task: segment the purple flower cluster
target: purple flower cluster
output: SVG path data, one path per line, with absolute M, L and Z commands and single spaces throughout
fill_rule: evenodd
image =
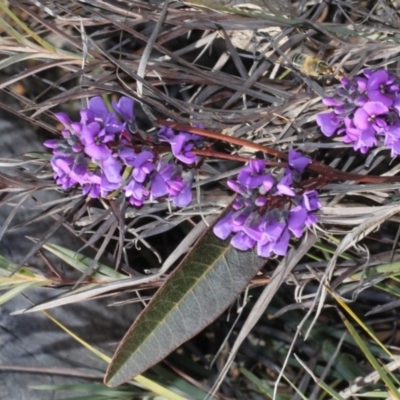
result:
M 334 109 L 330 112 L 319 114 L 316 119 L 324 135 L 329 137 L 336 133 L 340 135 L 344 134 L 343 143 L 353 143 L 354 149 L 365 153 L 380 142 L 391 149 L 391 156 L 395 158 L 400 152 L 400 78 L 382 68 L 374 72 L 365 69 L 362 76 L 355 77 L 352 81 L 346 78 L 341 80 L 341 87 L 333 97 L 327 97 L 322 100 L 324 104 Z
M 83 192 L 93 198 L 115 196 L 122 190 L 132 205 L 139 207 L 147 200 L 152 201 L 161 197 L 166 197 L 179 207 L 184 207 L 190 204 L 192 199 L 191 187 L 193 175 L 191 171 L 185 173 L 182 164 L 193 164 L 198 159 L 192 150 L 195 145 L 201 145 L 203 140 L 200 136 L 194 135 L 187 132 L 176 132 L 171 128 L 162 127 L 158 133 L 158 139 L 169 143 L 173 154 L 179 162 L 174 159 L 171 153 L 159 155 L 142 140 L 129 132 L 128 125 L 135 119 L 133 111 L 135 101 L 123 96 L 118 102 L 112 101 L 113 112 L 108 109 L 100 96 L 89 99 L 88 108 L 80 111 L 80 122 L 74 122 L 64 113 L 55 114 L 56 118 L 63 124 L 62 139 L 48 140 L 43 144 L 53 150 L 52 165 L 56 181 L 64 190 L 76 185 L 81 185 Z
M 293 235 L 298 238 L 302 236 L 305 227 L 309 227 L 318 221 L 314 214 L 321 206 L 318 199 L 318 194 L 315 190 L 301 191 L 291 186 L 300 179 L 300 175 L 312 160 L 295 151 L 289 151 L 289 168 L 285 169 L 283 176 L 278 182 L 265 168 L 266 164 L 264 160 L 251 160 L 248 165 L 241 169 L 236 180 L 228 180 L 228 186 L 238 194 L 234 202 L 232 210 L 213 227 L 214 234 L 222 240 L 227 239 L 231 233 L 235 233 L 230 242 L 232 246 L 240 250 L 248 250 L 257 246 L 257 255 L 268 258 L 272 255 L 286 255 L 290 239 Z

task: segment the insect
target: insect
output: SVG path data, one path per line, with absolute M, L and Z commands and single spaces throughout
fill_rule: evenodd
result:
M 317 56 L 303 53 L 298 53 L 293 55 L 292 60 L 293 66 L 301 72 L 308 76 L 317 77 L 322 77 L 328 75 L 333 75 L 334 73 L 333 69 L 328 66 L 322 59 Z

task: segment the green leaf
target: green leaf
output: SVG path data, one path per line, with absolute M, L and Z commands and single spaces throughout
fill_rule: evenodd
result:
M 93 259 L 85 256 L 77 252 L 68 249 L 61 246 L 49 243 L 45 243 L 42 247 L 51 252 L 71 266 L 81 272 L 85 274 L 89 266 L 93 263 Z M 127 276 L 114 270 L 106 265 L 97 262 L 95 271 L 90 275 L 93 277 L 100 280 L 104 280 L 108 281 L 111 278 L 121 279 L 122 278 L 127 278 Z
M 221 241 L 209 230 L 182 262 L 156 294 L 152 300 L 128 331 L 118 347 L 106 374 L 105 383 L 112 387 L 119 385 L 142 373 L 150 367 L 163 359 L 180 345 L 194 336 L 217 318 L 237 297 L 267 260 L 256 256 L 255 251 L 244 252 L 236 250 L 229 245 L 229 240 Z

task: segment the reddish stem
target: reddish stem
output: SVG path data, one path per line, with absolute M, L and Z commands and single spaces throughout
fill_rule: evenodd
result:
M 168 126 L 174 129 L 191 133 L 239 146 L 244 146 L 264 153 L 275 157 L 287 160 L 288 156 L 286 153 L 243 139 L 236 138 L 215 132 L 211 132 L 206 130 L 174 122 L 162 120 L 155 121 L 160 125 Z M 308 165 L 307 169 L 313 172 L 323 175 L 327 181 L 349 180 L 364 183 L 400 183 L 400 177 L 392 176 L 375 176 L 371 175 L 367 176 L 343 172 L 325 165 L 317 161 L 312 161 L 312 163 Z M 237 156 L 233 159 L 241 161 L 245 159 L 241 157 Z

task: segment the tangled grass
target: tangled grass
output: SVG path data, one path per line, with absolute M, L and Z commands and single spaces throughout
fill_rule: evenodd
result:
M 297 148 L 316 161 L 344 173 L 374 177 L 367 183 L 361 179 L 327 181 L 319 190 L 324 206 L 318 214 L 319 228 L 297 243 L 285 259 L 270 259 L 249 285 L 250 292 L 238 304 L 236 322 L 220 319 L 168 359 L 169 371 L 159 365 L 140 389 L 130 386 L 111 390 L 99 384 L 71 385 L 70 389 L 89 391 L 94 398 L 145 398 L 151 392 L 174 398 L 157 385 L 180 392 L 182 398 L 202 398 L 209 392 L 220 399 L 303 398 L 318 399 L 327 396 L 339 399 L 359 396 L 399 398 L 397 313 L 398 281 L 400 253 L 398 249 L 399 196 L 398 159 L 391 159 L 389 149 L 379 148 L 364 155 L 355 152 L 351 145 L 324 137 L 315 121 L 317 114 L 326 109 L 320 99 L 335 92 L 340 74 L 352 78 L 366 69 L 384 68 L 398 76 L 400 56 L 399 1 L 258 1 L 251 4 L 202 0 L 154 2 L 140 1 L 16 1 L 0 2 L 1 15 L 0 62 L 3 97 L 0 107 L 34 127 L 32 135 L 54 139 L 60 130 L 54 112 L 77 113 L 88 98 L 101 95 L 111 99 L 126 96 L 136 99 L 137 128 L 146 133 L 158 128 L 161 120 L 171 120 L 184 125 L 204 124 L 205 129 L 283 152 Z M 33 287 L 69 287 L 64 294 L 29 311 L 36 311 L 116 293 L 123 294 L 133 290 L 130 301 L 146 301 L 163 282 L 167 273 L 233 199 L 219 181 L 237 173 L 238 162 L 207 158 L 197 172 L 196 202 L 181 211 L 161 202 L 133 210 L 123 201 L 88 201 L 77 191 L 62 193 L 52 180 L 49 165 L 50 156 L 44 149 L 17 156 L 1 158 L 1 206 L 13 209 L 0 229 L 0 237 L 47 218 L 54 222 L 43 232 L 37 232 L 28 251 L 18 261 L 1 258 L 1 304 Z M 312 53 L 324 59 L 334 74 L 317 79 L 294 67 L 291 60 L 296 53 Z M 61 226 L 74 237 L 80 237 L 91 257 L 50 241 Z M 218 150 L 237 157 L 251 157 L 258 154 L 251 146 L 238 146 L 229 141 L 218 143 Z M 75 273 L 62 275 L 54 258 L 46 266 L 31 257 L 45 251 L 66 262 Z M 13 225 L 13 220 L 33 197 L 33 212 L 27 220 Z M 211 368 L 210 358 L 219 353 Z M 378 177 L 394 177 L 390 182 Z

